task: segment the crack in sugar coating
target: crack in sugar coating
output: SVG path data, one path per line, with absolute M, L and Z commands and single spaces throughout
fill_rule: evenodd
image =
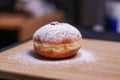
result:
M 33 39 L 37 39 L 41 41 L 41 42 L 54 43 L 61 43 L 62 42 L 63 43 L 65 41 L 70 42 L 79 40 L 81 37 L 81 35 L 79 31 L 74 27 L 73 26 L 66 23 L 58 23 L 54 25 L 48 24 L 42 27 L 35 32 L 33 36 Z

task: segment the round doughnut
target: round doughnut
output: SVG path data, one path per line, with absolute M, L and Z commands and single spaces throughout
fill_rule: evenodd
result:
M 34 33 L 33 38 L 33 43 L 35 51 L 39 54 L 45 57 L 58 59 L 63 58 L 67 58 L 72 56 L 76 54 L 76 52 L 80 49 L 81 45 L 82 38 L 81 34 L 78 29 L 71 25 L 67 23 L 52 22 L 50 23 L 45 25 L 40 28 Z

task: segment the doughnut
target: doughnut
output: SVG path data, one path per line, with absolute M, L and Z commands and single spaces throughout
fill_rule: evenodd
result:
M 62 23 L 55 21 L 56 22 L 52 22 L 43 26 L 36 31 L 33 36 L 33 45 L 35 50 L 39 55 L 49 58 L 57 59 L 66 58 L 74 56 L 81 47 L 82 36 L 79 30 L 73 26 L 67 23 Z

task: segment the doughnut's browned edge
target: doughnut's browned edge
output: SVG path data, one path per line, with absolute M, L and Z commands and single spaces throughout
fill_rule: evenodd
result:
M 42 56 L 49 58 L 58 59 L 66 58 L 74 56 L 80 48 L 81 47 L 71 50 L 67 48 L 64 48 L 64 50 L 57 52 L 59 51 L 47 50 L 49 51 L 43 50 L 42 50 L 38 47 L 34 47 L 37 53 Z

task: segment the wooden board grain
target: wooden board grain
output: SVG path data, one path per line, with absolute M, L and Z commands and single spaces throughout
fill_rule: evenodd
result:
M 62 64 L 51 65 L 46 63 L 46 64 L 31 63 L 23 61 L 24 62 L 18 62 L 21 60 L 13 60 L 11 56 L 11 59 L 7 58 L 12 55 L 14 59 L 14 55 L 15 55 L 19 53 L 24 54 L 21 52 L 29 50 L 34 52 L 33 45 L 32 41 L 29 41 L 20 45 L 19 45 L 1 53 L 0 54 L 0 77 L 3 78 L 22 80 L 27 80 L 47 79 L 67 79 L 80 80 L 78 79 L 85 80 L 120 80 L 120 43 L 118 42 L 105 41 L 95 40 L 89 40 L 84 39 L 82 43 L 82 48 L 85 48 L 83 49 L 88 50 L 95 56 L 96 60 L 92 62 L 87 62 L 77 63 L 77 62 L 71 65 L 70 64 L 66 64 L 62 65 Z M 71 60 L 71 61 L 79 57 L 74 56 L 73 58 L 69 58 L 68 61 Z M 47 60 L 41 58 L 42 60 L 47 62 Z M 54 62 L 54 61 L 54 60 L 50 60 L 50 62 Z M 57 62 L 57 60 L 56 59 L 55 62 Z M 33 57 L 36 58 L 38 57 Z M 59 59 L 58 62 L 60 61 Z M 25 55 L 25 52 L 24 53 Z

